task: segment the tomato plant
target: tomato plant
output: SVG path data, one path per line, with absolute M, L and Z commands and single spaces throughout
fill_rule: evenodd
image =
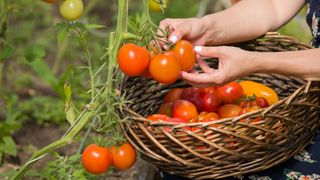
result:
M 63 1 L 60 5 L 60 14 L 66 19 L 70 21 L 72 21 L 76 20 L 80 18 L 83 12 L 83 8 L 84 9 L 82 0 L 63 0 Z
M 146 48 L 142 47 L 140 47 L 132 43 L 129 43 L 125 44 L 119 49 L 118 54 L 118 60 L 119 68 L 120 68 L 122 72 L 129 76 L 138 76 L 144 73 L 147 69 L 149 62 L 149 54 Z
M 173 102 L 179 99 L 181 99 L 182 94 L 184 90 L 183 88 L 173 88 L 175 89 L 170 89 L 166 95 L 165 96 L 163 101 L 164 103 Z
M 257 97 L 261 97 L 265 98 L 268 102 L 269 105 L 271 105 L 278 102 L 279 100 L 277 93 L 271 88 L 263 84 L 252 81 L 241 81 L 240 84 L 244 91 L 244 95 L 248 96 L 252 96 L 254 95 Z
M 181 71 L 180 65 L 179 64 L 174 56 L 170 54 L 158 54 L 160 55 L 155 55 L 151 60 L 149 66 L 149 71 L 154 80 L 164 84 L 170 84 L 174 82 L 179 78 Z
M 121 170 L 125 170 L 129 168 L 135 163 L 136 159 L 136 154 L 135 150 L 130 144 L 126 143 L 123 144 L 119 146 L 112 146 L 111 148 L 112 160 L 112 164 L 116 169 Z
M 238 116 L 242 108 L 238 105 L 234 104 L 226 104 L 222 106 L 218 109 L 218 113 L 220 116 L 220 118 L 229 118 Z
M 56 3 L 58 1 L 56 0 L 41 0 L 48 3 Z
M 177 42 L 174 49 L 173 50 L 178 61 L 180 65 L 182 71 L 191 71 L 194 66 L 196 62 L 196 55 L 193 49 L 193 45 L 188 41 L 184 40 L 181 40 Z
M 111 164 L 112 158 L 110 151 L 107 148 L 101 147 L 95 144 L 90 144 L 92 145 L 87 146 L 83 152 L 82 157 L 82 163 L 85 169 L 89 172 L 93 174 L 100 174 L 106 172 Z
M 190 101 L 184 100 L 178 100 L 174 102 L 172 106 L 172 117 L 177 118 L 179 118 L 190 121 L 190 120 L 197 119 L 198 115 L 198 112 L 194 104 L 193 105 Z
M 229 104 L 236 103 L 236 101 L 242 97 L 243 97 L 244 93 L 243 89 L 242 88 L 239 83 L 238 83 L 234 81 L 219 87 L 217 87 L 217 91 L 221 99 L 224 104 Z

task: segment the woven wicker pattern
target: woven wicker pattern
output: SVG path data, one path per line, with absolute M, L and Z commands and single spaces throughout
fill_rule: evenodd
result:
M 170 173 L 194 179 L 215 179 L 238 175 L 250 172 L 260 171 L 271 167 L 284 161 L 292 156 L 307 145 L 315 134 L 319 124 L 318 118 L 319 96 L 319 82 L 307 82 L 301 79 L 273 74 L 255 74 L 245 78 L 243 78 L 266 84 L 276 90 L 281 100 L 277 103 L 269 107 L 233 118 L 223 119 L 213 122 L 185 124 L 177 124 L 161 122 L 152 122 L 143 118 L 157 111 L 164 95 L 171 88 L 188 86 L 183 82 L 178 82 L 170 86 L 160 85 L 154 81 L 141 78 L 125 78 L 122 83 L 120 89 L 130 103 L 125 106 L 120 113 L 124 120 L 120 125 L 127 139 L 141 154 L 143 158 Z M 268 33 L 264 37 L 238 45 L 242 48 L 253 51 L 286 51 L 312 48 L 307 45 L 302 44 L 290 37 L 282 36 L 277 33 Z M 209 64 L 213 67 L 217 65 L 216 60 L 211 60 Z M 250 122 L 260 116 L 263 121 Z M 191 131 L 189 127 L 193 127 L 197 130 Z M 240 121 L 242 119 L 248 119 L 248 121 Z

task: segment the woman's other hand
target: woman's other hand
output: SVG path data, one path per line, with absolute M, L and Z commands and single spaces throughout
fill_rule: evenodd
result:
M 189 84 L 198 87 L 203 87 L 221 85 L 253 73 L 259 70 L 255 64 L 253 60 L 254 53 L 240 49 L 240 48 L 224 46 L 215 47 L 197 46 L 194 48 L 198 55 L 198 63 L 203 72 L 204 73 L 194 72 L 182 72 L 182 78 Z M 215 58 L 219 59 L 218 69 L 210 68 L 207 63 L 203 59 L 204 57 Z

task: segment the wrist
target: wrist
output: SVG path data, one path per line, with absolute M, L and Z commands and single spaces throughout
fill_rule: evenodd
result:
M 215 14 L 208 15 L 201 18 L 202 29 L 204 30 L 204 35 L 205 45 L 223 45 L 224 33 L 223 29 L 219 23 L 218 17 L 219 13 L 215 13 Z

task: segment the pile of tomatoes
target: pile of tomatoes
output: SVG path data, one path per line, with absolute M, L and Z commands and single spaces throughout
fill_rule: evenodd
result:
M 116 168 L 118 170 L 125 170 L 129 168 L 135 163 L 136 159 L 136 154 L 135 150 L 131 145 L 127 143 L 123 143 L 122 145 L 118 146 L 113 146 L 109 148 L 99 146 L 95 144 L 92 144 L 86 147 L 82 155 L 82 163 L 85 169 L 89 172 L 93 174 L 101 174 L 107 172 L 110 167 L 112 166 Z
M 261 109 L 278 102 L 278 97 L 276 92 L 263 84 L 251 81 L 244 81 L 238 82 L 234 81 L 225 85 L 216 87 L 199 88 L 193 87 L 171 89 L 165 96 L 157 114 L 150 115 L 146 118 L 152 121 L 160 121 L 181 123 L 204 122 L 214 121 L 219 119 L 235 117 L 243 114 Z M 239 121 L 241 122 L 253 123 L 258 122 L 262 119 L 261 118 L 257 118 L 253 120 L 245 119 Z
M 194 66 L 196 62 L 196 55 L 193 49 L 193 45 L 189 42 L 185 40 L 180 40 L 175 44 L 174 48 L 167 51 L 158 50 L 155 45 L 151 46 L 150 50 L 147 50 L 147 48 L 138 46 L 138 45 L 131 43 L 124 44 L 118 51 L 118 62 L 120 70 L 130 77 L 139 76 L 151 77 L 155 80 L 161 83 L 166 84 L 170 84 L 176 81 L 179 77 L 182 71 L 190 71 Z
M 60 14 L 66 19 L 70 21 L 74 21 L 79 19 L 83 13 L 84 8 L 82 0 L 62 0 L 60 6 Z M 58 2 L 58 0 L 42 0 L 42 1 L 53 4 Z

